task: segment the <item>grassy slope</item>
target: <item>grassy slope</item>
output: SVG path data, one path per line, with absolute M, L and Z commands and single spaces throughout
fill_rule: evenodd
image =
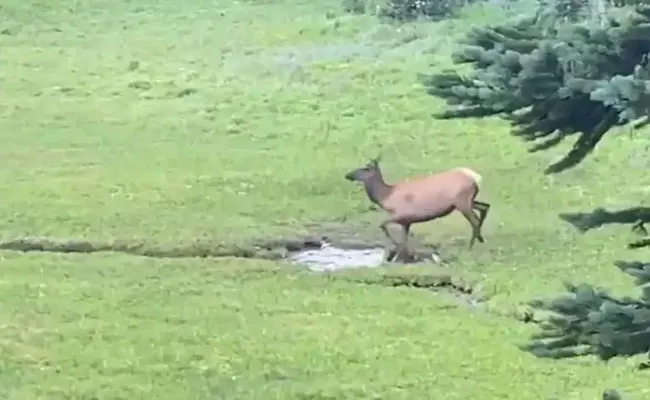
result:
M 0 228 L 4 237 L 42 236 L 96 241 L 135 240 L 162 247 L 202 241 L 218 246 L 261 236 L 303 231 L 308 223 L 344 223 L 370 235 L 381 217 L 368 211 L 360 191 L 343 181 L 342 174 L 382 150 L 389 179 L 463 164 L 478 168 L 486 178 L 482 197 L 495 205 L 484 230 L 488 242 L 471 252 L 455 246 L 461 261 L 452 267 L 454 273 L 474 278 L 497 289 L 494 306 L 512 305 L 535 296 L 557 294 L 564 279 L 587 281 L 631 291 L 629 280 L 612 267 L 612 260 L 632 257 L 622 249 L 624 227 L 608 227 L 581 237 L 557 219 L 557 213 L 640 204 L 647 194 L 640 190 L 650 177 L 628 166 L 646 161 L 633 153 L 641 139 L 613 138 L 584 165 L 555 178 L 541 176 L 540 169 L 559 153 L 530 156 L 498 120 L 434 121 L 429 112 L 440 105 L 419 89 L 414 74 L 445 66 L 459 24 L 417 25 L 397 29 L 377 25 L 373 18 L 338 15 L 338 2 L 222 6 L 207 1 L 179 2 L 76 1 L 54 9 L 41 2 L 4 4 L 0 59 L 0 137 L 1 179 Z M 300 273 L 270 262 L 234 260 L 161 260 L 111 254 L 77 255 L 3 253 L 0 299 L 0 392 L 6 399 L 65 398 L 230 398 L 252 399 L 321 398 L 446 398 L 593 399 L 606 387 L 619 387 L 634 399 L 649 395 L 643 378 L 630 374 L 632 362 L 617 360 L 607 366 L 590 359 L 556 362 L 536 359 L 516 349 L 535 328 L 465 309 L 443 307 L 445 301 L 425 292 L 356 285 L 344 280 Z M 465 221 L 456 216 L 414 229 L 421 239 L 446 243 L 469 234 Z M 474 11 L 472 22 L 485 18 L 481 11 Z

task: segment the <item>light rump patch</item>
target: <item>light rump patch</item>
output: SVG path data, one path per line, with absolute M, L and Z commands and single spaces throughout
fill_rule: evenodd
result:
M 478 173 L 472 169 L 463 167 L 458 169 L 474 180 L 474 181 L 477 185 L 481 183 L 482 179 L 482 176 Z
M 472 178 L 477 185 L 483 180 L 483 177 L 477 172 L 472 169 L 463 167 L 464 168 L 458 168 L 458 170 L 462 172 L 469 177 Z

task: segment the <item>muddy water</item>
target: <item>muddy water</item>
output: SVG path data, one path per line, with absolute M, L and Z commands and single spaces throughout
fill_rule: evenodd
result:
M 289 260 L 293 263 L 307 266 L 311 271 L 331 271 L 354 268 L 375 267 L 379 266 L 384 263 L 385 253 L 385 249 L 381 248 L 361 249 L 342 249 L 328 244 L 324 244 L 320 249 L 313 249 L 297 251 L 289 255 Z
M 386 262 L 386 249 L 379 247 L 367 249 L 345 249 L 334 246 L 327 243 L 323 243 L 320 249 L 307 249 L 294 252 L 288 255 L 288 261 L 298 265 L 303 265 L 313 271 L 332 271 L 356 268 L 370 268 L 380 266 Z M 435 254 L 430 254 L 415 262 L 432 262 L 436 263 L 440 262 L 440 258 Z

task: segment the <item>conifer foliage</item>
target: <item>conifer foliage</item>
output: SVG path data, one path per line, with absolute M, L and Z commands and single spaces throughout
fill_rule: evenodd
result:
M 533 341 L 524 348 L 539 357 L 563 358 L 589 354 L 596 355 L 605 361 L 617 356 L 628 356 L 645 353 L 650 350 L 650 264 L 638 262 L 620 262 L 616 265 L 624 272 L 634 277 L 641 288 L 641 296 L 637 299 L 626 297 L 615 297 L 600 289 L 596 289 L 586 284 L 575 286 L 567 284 L 568 295 L 551 300 L 535 300 L 531 305 L 536 308 L 551 312 L 553 316 L 541 325 L 542 331 L 533 337 Z M 648 368 L 648 363 L 642 363 L 639 368 Z
M 455 17 L 466 5 L 478 2 L 483 0 L 387 0 L 383 1 L 365 0 L 341 0 L 343 10 L 349 13 L 362 14 L 367 13 L 376 15 L 385 20 L 389 20 L 394 22 L 403 23 L 420 19 L 433 20 L 440 20 Z
M 577 136 L 572 148 L 563 159 L 547 168 L 546 173 L 559 172 L 576 165 L 586 157 L 611 128 L 632 122 L 637 126 L 648 124 L 650 112 L 650 6 L 636 4 L 624 17 L 600 19 L 597 24 L 580 23 L 577 15 L 579 7 L 559 7 L 556 3 L 540 8 L 536 14 L 507 24 L 473 29 L 463 42 L 460 50 L 452 56 L 457 69 L 420 77 L 428 93 L 446 101 L 447 107 L 437 118 L 470 118 L 498 115 L 512 122 L 514 134 L 534 144 L 530 151 L 549 149 L 569 136 Z M 562 358 L 588 354 L 597 355 L 601 360 L 650 352 L 650 264 L 638 262 L 619 262 L 616 267 L 635 278 L 642 289 L 639 298 L 614 296 L 603 290 L 586 284 L 576 285 L 566 284 L 567 294 L 556 299 L 532 301 L 531 306 L 544 317 L 540 332 L 523 348 L 540 357 Z M 612 389 L 603 393 L 603 399 L 620 399 L 621 395 Z M 650 245 L 649 239 L 629 246 L 633 248 Z M 639 366 L 650 369 L 650 361 Z
M 455 16 L 466 4 L 476 2 L 476 0 L 388 0 L 385 5 L 380 10 L 380 16 L 399 21 L 409 21 L 424 17 L 430 19 L 443 19 Z
M 503 25 L 476 28 L 463 40 L 461 49 L 453 55 L 453 61 L 457 66 L 471 65 L 471 73 L 464 75 L 454 70 L 419 76 L 428 93 L 445 100 L 449 108 L 435 117 L 445 119 L 501 115 L 514 125 L 514 134 L 525 140 L 535 143 L 531 151 L 543 150 L 554 146 L 575 133 L 578 137 L 570 151 L 563 159 L 547 168 L 546 173 L 559 172 L 575 165 L 585 158 L 612 127 L 632 121 L 643 124 L 650 111 L 650 70 L 647 55 L 650 51 L 650 6 L 639 5 L 625 18 L 607 20 L 598 27 L 569 22 L 559 17 L 556 9 L 549 7 L 540 8 L 536 15 Z

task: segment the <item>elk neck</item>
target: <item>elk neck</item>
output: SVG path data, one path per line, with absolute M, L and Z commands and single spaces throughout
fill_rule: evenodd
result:
M 384 180 L 382 175 L 380 171 L 378 171 L 373 178 L 368 180 L 364 182 L 364 187 L 369 198 L 373 202 L 383 208 L 383 204 L 386 198 L 392 193 L 393 189 L 393 185 L 388 185 Z

